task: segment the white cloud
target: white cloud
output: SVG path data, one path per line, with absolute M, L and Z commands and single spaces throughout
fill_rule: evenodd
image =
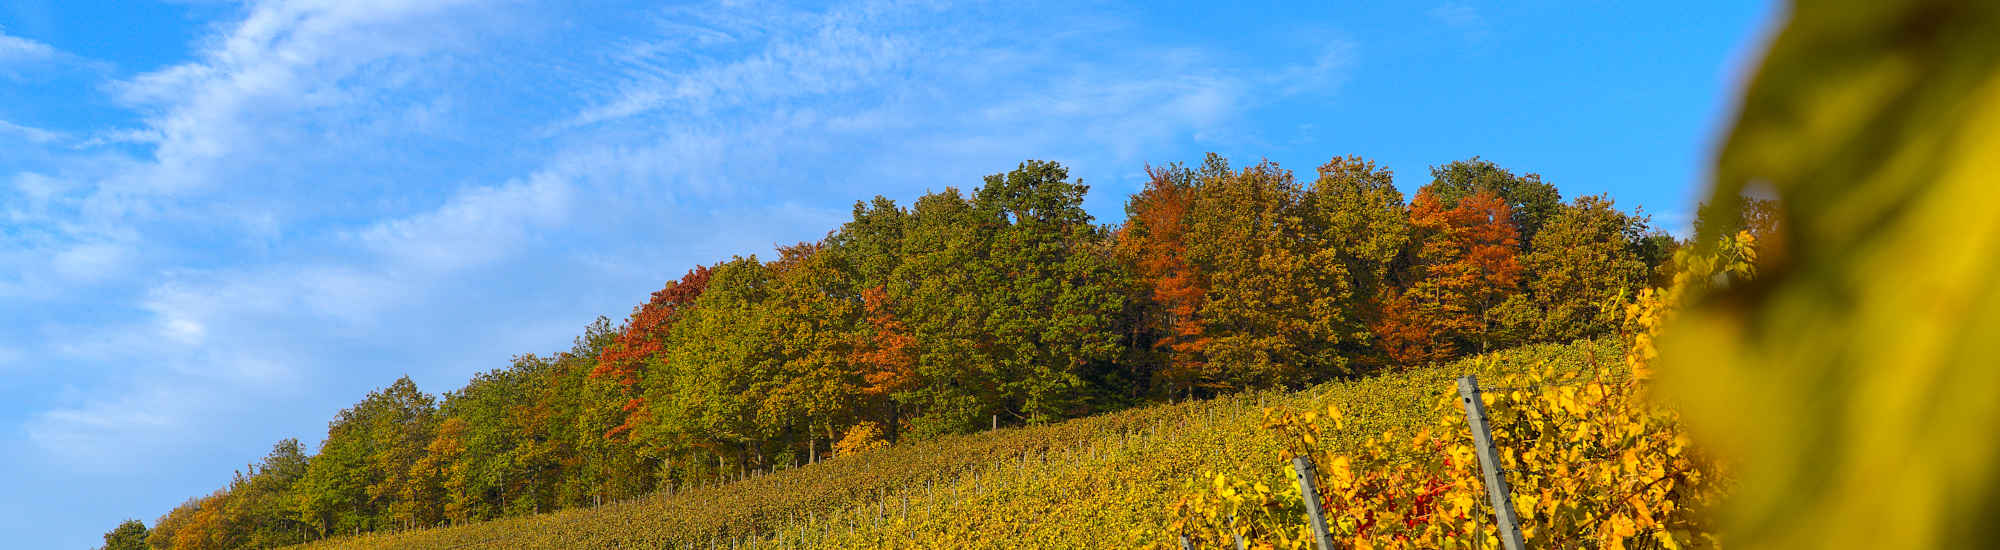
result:
M 842 92 L 867 86 L 890 70 L 911 62 L 913 57 L 931 54 L 915 44 L 911 34 L 885 33 L 881 27 L 892 23 L 897 11 L 889 3 L 865 2 L 834 7 L 825 13 L 806 12 L 782 6 L 757 3 L 729 6 L 676 7 L 657 13 L 658 37 L 632 45 L 616 55 L 622 75 L 611 98 L 583 110 L 559 127 L 572 128 L 668 109 L 680 112 L 708 112 L 748 104 L 763 104 L 792 98 Z M 721 62 L 687 62 L 703 57 L 693 50 L 721 45 L 751 46 L 753 53 Z
M 339 172 L 347 163 L 397 155 L 396 147 L 369 141 L 450 132 L 457 112 L 485 113 L 434 75 L 480 51 L 459 20 L 497 10 L 463 10 L 467 3 L 253 2 L 242 21 L 219 29 L 192 62 L 149 73 L 115 86 L 120 101 L 144 114 L 142 125 L 92 134 L 79 148 L 126 142 L 151 149 L 104 178 L 19 177 L 15 194 L 41 202 L 34 215 L 74 211 L 35 241 L 35 254 L 56 258 L 42 276 L 80 278 L 121 270 L 146 274 L 127 279 L 135 319 L 75 332 L 51 324 L 43 353 L 112 370 L 112 380 L 34 417 L 28 426 L 34 442 L 54 457 L 91 456 L 223 431 L 224 413 L 306 391 L 332 400 L 355 397 L 301 381 L 381 383 L 381 369 L 423 363 L 429 352 L 463 362 L 573 335 L 574 327 L 520 310 L 537 299 L 565 302 L 560 315 L 577 315 L 574 299 L 545 296 L 602 292 L 588 283 L 609 280 L 649 289 L 693 264 L 822 234 L 843 220 L 848 200 L 974 182 L 1027 157 L 1123 163 L 1178 140 L 1225 139 L 1247 111 L 1286 96 L 1326 91 L 1342 82 L 1352 56 L 1344 41 L 1329 41 L 1276 70 L 1244 68 L 1195 50 L 1145 47 L 1112 48 L 1111 58 L 1078 61 L 1103 48 L 1103 36 L 1075 32 L 1025 37 L 976 18 L 945 14 L 933 29 L 934 7 L 862 2 L 818 12 L 740 3 L 662 11 L 648 35 L 563 50 L 564 62 L 608 48 L 613 65 L 497 80 L 504 85 L 551 83 L 535 99 L 558 102 L 522 124 L 541 135 L 470 137 L 478 143 L 374 171 Z M 205 258 L 146 231 L 167 224 L 218 241 L 253 233 L 223 261 Z M 304 225 L 289 211 L 318 207 L 334 209 L 333 220 Z M 552 284 L 515 295 L 488 285 L 523 280 Z M 324 192 L 339 186 L 367 187 L 350 195 Z M 538 60 L 505 59 L 507 66 L 535 67 Z
M 114 144 L 156 144 L 164 138 L 163 134 L 157 130 L 147 128 L 145 129 L 121 129 L 102 131 L 77 144 L 76 148 L 81 149 Z
M 54 142 L 65 138 L 64 133 L 21 125 L 0 119 L 0 133 L 14 134 L 34 143 L 43 144 Z
M 570 190 L 561 175 L 543 172 L 524 182 L 493 188 L 478 188 L 459 195 L 437 210 L 409 218 L 378 223 L 352 236 L 368 248 L 387 257 L 396 265 L 434 270 L 450 270 L 486 262 L 506 253 L 536 228 L 557 225 L 567 218 L 571 201 Z
M 1087 17 L 1063 21 L 1053 14 L 1032 24 L 1052 30 L 1025 40 L 1008 22 L 965 16 L 931 6 L 859 1 L 817 12 L 760 4 L 708 6 L 663 10 L 654 37 L 630 43 L 611 56 L 625 66 L 609 82 L 588 84 L 585 108 L 549 132 L 594 126 L 664 127 L 673 140 L 731 143 L 729 155 L 746 156 L 760 149 L 838 149 L 841 143 L 876 143 L 878 148 L 861 154 L 893 164 L 916 158 L 931 166 L 1003 167 L 1022 158 L 1109 151 L 1111 162 L 1131 162 L 1142 152 L 1180 140 L 1221 141 L 1239 137 L 1231 129 L 1247 111 L 1294 95 L 1329 92 L 1345 81 L 1354 57 L 1352 45 L 1335 33 L 1319 36 L 1303 57 L 1276 68 L 1243 69 L 1196 49 L 1146 44 L 1106 46 L 1115 27 Z
M 0 251 L 0 296 L 51 297 L 95 282 L 140 276 L 137 251 L 172 247 L 177 233 L 204 232 L 237 240 L 201 245 L 217 255 L 239 247 L 268 247 L 296 228 L 300 211 L 324 208 L 328 202 L 348 198 L 363 179 L 332 176 L 364 159 L 389 156 L 394 150 L 374 142 L 405 131 L 407 123 L 431 124 L 450 104 L 438 98 L 401 98 L 394 94 L 422 82 L 449 52 L 462 49 L 493 19 L 472 0 L 405 2 L 385 0 L 271 0 L 244 4 L 242 19 L 213 28 L 218 32 L 200 42 L 194 60 L 103 86 L 138 116 L 139 125 L 88 132 L 83 138 L 0 120 L 0 138 L 16 135 L 44 146 L 74 141 L 55 174 L 16 177 L 15 190 L 24 201 L 0 204 L 0 219 L 33 224 L 33 231 L 0 234 L 0 244 L 23 254 Z M 407 116 L 397 124 L 378 123 L 382 111 L 399 109 Z M 0 44 L 18 51 L 44 51 L 0 36 Z M 133 144 L 142 148 L 137 155 L 102 145 Z
M 258 164 L 302 141 L 321 140 L 346 128 L 324 126 L 328 118 L 368 117 L 379 107 L 368 100 L 424 74 L 411 66 L 440 50 L 460 45 L 477 29 L 477 11 L 465 9 L 477 0 L 410 2 L 383 0 L 301 0 L 252 3 L 246 17 L 208 44 L 195 61 L 143 74 L 114 87 L 117 97 L 127 105 L 147 113 L 145 129 L 114 131 L 103 139 L 154 143 L 152 167 L 124 182 L 147 192 L 174 192 L 213 186 L 234 167 Z
M 319 186 L 348 184 L 337 177 L 293 180 L 282 171 L 311 164 L 332 138 L 360 139 L 399 128 L 369 126 L 386 98 L 438 64 L 437 52 L 463 47 L 482 14 L 466 1 L 426 2 L 309 0 L 252 2 L 239 22 L 219 28 L 194 61 L 141 75 L 111 87 L 120 102 L 144 114 L 141 127 L 98 132 L 76 149 L 122 142 L 152 146 L 142 159 L 94 164 L 116 168 L 84 179 L 20 173 L 3 215 L 32 223 L 28 232 L 0 236 L 22 254 L 0 251 L 0 265 L 26 267 L 12 281 L 0 276 L 0 297 L 47 296 L 139 267 L 134 250 L 148 245 L 182 247 L 147 279 L 127 279 L 139 287 L 135 322 L 92 322 L 69 328 L 51 320 L 41 330 L 57 337 L 40 345 L 39 354 L 109 369 L 113 383 L 34 416 L 26 425 L 31 441 L 55 458 L 101 462 L 133 448 L 153 448 L 225 422 L 214 415 L 252 402 L 215 399 L 220 395 L 284 395 L 328 361 L 303 351 L 356 324 L 386 322 L 377 314 L 403 296 L 422 294 L 454 270 L 492 260 L 536 228 L 562 217 L 562 182 L 472 187 L 429 212 L 364 224 L 365 246 L 342 248 L 285 218 L 285 209 L 314 205 L 281 193 L 300 183 Z M 274 245 L 335 247 L 292 255 L 293 261 L 230 262 L 202 268 L 180 241 L 187 234 L 266 234 Z M 433 98 L 416 101 L 408 121 L 425 122 L 450 104 Z M 0 129 L 49 141 L 62 137 L 8 125 Z M 97 307 L 119 307 L 109 295 L 96 301 Z
M 124 246 L 118 244 L 103 242 L 76 244 L 55 254 L 50 260 L 52 271 L 67 280 L 77 282 L 88 282 L 103 279 L 107 274 L 119 271 L 130 261 L 131 252 Z
M 57 57 L 60 52 L 47 44 L 24 38 L 6 34 L 4 29 L 0 29 L 0 65 L 44 61 Z
M 211 430 L 224 421 L 216 415 L 262 401 L 215 401 L 213 395 L 279 395 L 299 391 L 297 384 L 326 373 L 313 371 L 341 361 L 342 357 L 311 357 L 300 352 L 329 340 L 388 338 L 382 327 L 395 325 L 393 311 L 416 304 L 459 271 L 491 260 L 511 249 L 533 230 L 561 217 L 537 213 L 538 209 L 563 209 L 560 183 L 549 182 L 470 190 L 432 212 L 377 224 L 359 237 L 373 253 L 351 264 L 329 263 L 181 273 L 150 289 L 141 305 L 149 318 L 142 323 L 82 331 L 57 347 L 68 358 L 100 363 L 144 362 L 150 367 L 134 374 L 140 383 L 37 414 L 27 426 L 34 442 L 54 457 L 89 460 L 109 469 L 129 465 L 103 458 L 138 443 L 155 444 L 182 436 L 184 430 Z
M 191 407 L 203 403 L 227 402 L 199 387 L 177 386 L 153 386 L 108 400 L 42 412 L 29 419 L 24 427 L 30 441 L 52 457 L 73 468 L 93 470 L 119 469 L 144 461 L 142 449 L 155 449 L 171 444 L 193 416 Z
M 1469 40 L 1476 41 L 1484 38 L 1489 33 L 1489 27 L 1485 18 L 1476 7 L 1460 2 L 1449 2 L 1434 7 L 1426 13 L 1447 27 L 1460 32 Z

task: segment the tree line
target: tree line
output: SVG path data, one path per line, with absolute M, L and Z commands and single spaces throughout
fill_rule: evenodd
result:
M 870 447 L 987 427 L 1044 423 L 1162 400 L 1197 398 L 1252 388 L 1293 387 L 1524 344 L 1589 338 L 1614 330 L 1627 296 L 1659 278 L 1678 241 L 1600 195 L 1565 200 L 1536 174 L 1518 174 L 1477 157 L 1431 168 L 1431 181 L 1406 200 L 1387 169 L 1359 157 L 1334 157 L 1309 182 L 1269 161 L 1238 168 L 1213 153 L 1197 164 L 1148 167 L 1146 185 L 1128 200 L 1123 224 L 1099 225 L 1081 206 L 1088 188 L 1055 162 L 1028 161 L 967 191 L 949 187 L 904 206 L 882 197 L 855 203 L 851 219 L 819 241 L 780 247 L 775 258 L 741 256 L 693 269 L 667 284 L 616 326 L 600 316 L 562 353 L 523 356 L 438 397 L 422 392 L 405 376 L 336 415 L 315 455 L 289 438 L 212 494 L 187 501 L 147 527 L 131 521 L 106 534 L 107 548 L 181 549 L 271 547 L 345 534 L 433 526 L 582 506 L 809 462 Z

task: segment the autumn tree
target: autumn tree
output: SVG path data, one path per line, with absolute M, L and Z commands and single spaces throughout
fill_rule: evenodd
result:
M 457 469 L 463 464 L 460 460 L 464 453 L 467 424 L 463 418 L 450 417 L 439 423 L 430 443 L 426 445 L 423 457 L 414 464 L 410 473 L 413 483 L 406 490 L 404 497 L 419 504 L 426 519 L 439 518 L 459 522 L 466 521 L 470 500 L 465 490 L 466 476 L 457 475 Z
M 807 443 L 817 450 L 822 435 L 829 446 L 864 414 L 863 388 L 867 383 L 862 368 L 855 365 L 855 337 L 862 313 L 855 273 L 845 261 L 852 256 L 835 252 L 825 243 L 803 243 L 779 249 L 780 259 L 770 264 L 773 275 L 771 295 L 760 305 L 777 361 L 777 371 L 764 376 L 775 377 L 775 386 L 759 408 L 760 423 L 768 433 L 780 433 L 794 427 L 808 437 Z
M 876 286 L 862 291 L 863 323 L 852 337 L 850 363 L 862 377 L 861 396 L 874 403 L 886 440 L 893 442 L 898 439 L 902 421 L 903 407 L 900 396 L 916 389 L 919 380 L 916 369 L 917 340 L 897 315 L 884 286 Z
M 1187 217 L 1187 249 L 1193 266 L 1200 271 L 1208 287 L 1199 312 L 1209 339 L 1205 345 L 1206 376 L 1214 389 L 1237 389 L 1299 384 L 1347 372 L 1349 364 L 1340 347 L 1364 326 L 1348 314 L 1348 303 L 1353 297 L 1350 277 L 1338 254 L 1324 243 L 1326 217 L 1318 214 L 1291 172 L 1266 161 L 1234 172 L 1221 157 L 1210 154 L 1200 172 L 1200 189 Z
M 1427 336 L 1435 340 L 1430 349 L 1450 349 L 1452 354 L 1483 352 L 1493 347 L 1493 332 L 1497 325 L 1493 309 L 1520 295 L 1521 274 L 1518 239 L 1508 204 L 1495 194 L 1482 192 L 1460 200 L 1455 207 L 1445 207 L 1431 186 L 1420 190 L 1410 209 L 1411 223 L 1418 246 L 1411 284 L 1404 292 L 1414 315 L 1413 319 L 1428 325 Z
M 1538 174 L 1518 175 L 1476 155 L 1470 159 L 1451 162 L 1430 168 L 1434 180 L 1427 185 L 1441 205 L 1448 209 L 1457 207 L 1462 200 L 1481 193 L 1493 194 L 1508 206 L 1510 219 L 1515 227 L 1518 244 L 1523 247 L 1527 246 L 1545 223 L 1555 215 L 1562 205 L 1560 193 L 1553 185 L 1543 182 Z
M 847 363 L 861 379 L 860 398 L 867 415 L 882 427 L 884 437 L 893 442 L 899 438 L 903 428 L 907 393 L 915 390 L 919 382 L 916 366 L 917 340 L 898 312 L 897 301 L 890 295 L 893 278 L 903 263 L 904 235 L 910 214 L 887 198 L 877 196 L 871 202 L 854 204 L 852 219 L 827 239 L 827 253 L 838 257 L 837 265 L 846 272 L 845 299 L 859 301 L 860 309 L 844 345 L 851 355 Z M 907 290 L 907 285 L 895 284 L 896 289 Z
M 1115 234 L 1118 254 L 1135 280 L 1131 308 L 1137 310 L 1127 345 L 1140 349 L 1135 358 L 1157 357 L 1158 365 L 1146 374 L 1155 389 L 1167 393 L 1191 393 L 1204 376 L 1206 347 L 1209 341 L 1199 312 L 1208 289 L 1202 275 L 1190 261 L 1187 246 L 1187 216 L 1199 190 L 1195 172 L 1177 164 L 1162 168 L 1147 167 L 1148 183 L 1126 203 L 1127 221 Z
M 1619 324 L 1623 310 L 1622 299 L 1636 291 L 1646 278 L 1646 266 L 1639 258 L 1632 239 L 1644 222 L 1614 209 L 1611 199 L 1601 196 L 1583 196 L 1564 206 L 1537 235 L 1522 263 L 1528 276 L 1527 285 L 1533 297 L 1536 323 L 1535 334 L 1539 340 L 1558 342 L 1594 336 L 1608 332 Z
M 404 528 L 414 527 L 426 520 L 427 504 L 405 497 L 418 491 L 417 482 L 411 475 L 414 465 L 422 458 L 434 425 L 435 398 L 422 393 L 406 375 L 384 390 L 381 395 L 381 409 L 372 420 L 369 432 L 377 446 L 367 465 L 374 482 L 365 488 L 374 508 L 384 511 L 384 519 L 392 525 Z
M 231 495 L 228 489 L 220 489 L 198 500 L 191 518 L 172 536 L 172 548 L 176 550 L 223 550 L 243 547 L 245 543 L 243 530 L 237 527 L 237 518 L 231 516 L 228 511 Z
M 147 534 L 146 540 L 148 548 L 155 550 L 172 550 L 180 531 L 194 519 L 194 515 L 200 511 L 200 498 L 192 498 L 183 502 L 156 520 Z
M 702 266 L 691 270 L 678 280 L 670 282 L 661 290 L 653 293 L 648 302 L 636 308 L 619 335 L 605 347 L 596 367 L 591 373 L 592 377 L 614 381 L 627 399 L 619 405 L 620 422 L 604 435 L 608 438 L 617 439 L 629 432 L 637 422 L 644 422 L 647 415 L 646 405 L 638 386 L 648 366 L 657 362 L 672 332 L 673 325 L 696 301 L 706 288 L 712 272 L 709 267 Z

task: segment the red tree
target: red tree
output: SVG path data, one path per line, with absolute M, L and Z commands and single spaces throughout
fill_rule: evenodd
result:
M 916 340 L 902 321 L 896 317 L 889 303 L 887 293 L 883 287 L 878 286 L 862 291 L 866 327 L 858 334 L 852 362 L 860 372 L 864 381 L 862 393 L 878 401 L 883 407 L 888 439 L 893 442 L 900 431 L 900 405 L 893 396 L 898 392 L 913 388 L 917 382 L 915 367 Z
M 1394 322 L 1387 319 L 1377 325 L 1378 335 L 1394 340 L 1383 347 L 1392 357 L 1427 360 L 1443 359 L 1451 353 L 1436 350 L 1484 351 L 1494 323 L 1489 312 L 1521 288 L 1521 267 L 1518 260 L 1518 235 L 1507 202 L 1488 191 L 1475 194 L 1448 208 L 1428 186 L 1411 201 L 1411 224 L 1420 243 L 1412 284 L 1384 306 L 1398 308 Z M 1430 339 L 1426 344 L 1412 341 L 1418 337 Z
M 1159 309 L 1141 322 L 1158 336 L 1152 347 L 1166 352 L 1166 361 L 1159 375 L 1165 385 L 1188 387 L 1196 382 L 1204 365 L 1203 352 L 1210 340 L 1198 312 L 1207 293 L 1207 285 L 1198 269 L 1188 261 L 1186 246 L 1186 217 L 1196 195 L 1189 173 L 1181 170 L 1148 168 L 1149 182 L 1132 200 L 1128 225 L 1120 230 L 1119 238 L 1134 265 L 1146 295 Z
M 644 401 L 637 388 L 647 364 L 661 352 L 675 321 L 688 309 L 693 307 L 696 300 L 706 288 L 711 272 L 710 267 L 702 266 L 690 271 L 679 280 L 670 282 L 661 290 L 653 293 L 647 303 L 636 308 L 623 330 L 601 353 L 597 365 L 589 375 L 594 378 L 614 380 L 621 388 L 627 400 L 622 409 L 626 416 L 621 424 L 606 433 L 605 437 L 614 439 L 630 431 L 636 421 L 646 416 Z

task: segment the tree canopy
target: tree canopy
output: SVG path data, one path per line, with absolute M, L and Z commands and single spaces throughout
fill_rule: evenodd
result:
M 743 255 L 685 270 L 616 323 L 599 317 L 565 351 L 524 355 L 439 396 L 424 393 L 404 376 L 335 415 L 315 453 L 288 439 L 220 490 L 174 508 L 148 529 L 132 521 L 105 535 L 108 546 L 140 539 L 154 549 L 270 547 L 340 535 L 468 522 L 586 505 L 856 452 L 900 441 L 1009 425 L 1046 423 L 1153 401 L 1304 384 L 1443 360 L 1530 341 L 1592 338 L 1616 329 L 1615 314 L 1680 243 L 1598 195 L 1563 203 L 1552 185 L 1475 157 L 1438 166 L 1407 204 L 1390 171 L 1360 156 L 1333 157 L 1307 182 L 1268 160 L 1237 168 L 1213 153 L 1196 164 L 1149 167 L 1120 224 L 1101 225 L 1082 207 L 1089 188 L 1056 162 L 1030 161 L 984 178 L 968 191 L 948 186 L 903 205 L 882 196 L 854 203 L 851 218 L 820 240 L 778 247 L 774 256 Z

